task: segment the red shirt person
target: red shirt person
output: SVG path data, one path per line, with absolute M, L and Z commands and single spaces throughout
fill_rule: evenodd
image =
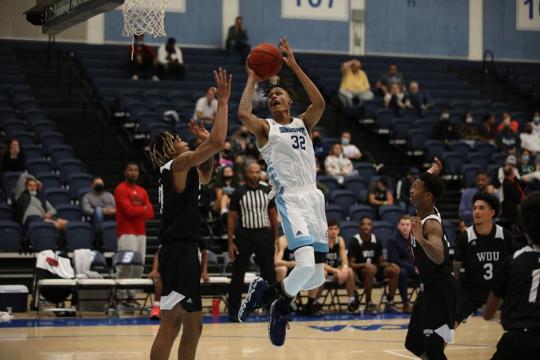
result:
M 115 190 L 114 196 L 116 205 L 116 216 L 118 243 L 118 251 L 123 251 L 128 250 L 140 253 L 144 262 L 146 254 L 146 220 L 152 219 L 154 216 L 153 206 L 150 202 L 149 197 L 145 189 L 136 184 L 139 176 L 139 168 L 137 163 L 128 163 L 124 171 L 124 182 L 120 183 Z M 119 266 L 117 278 L 140 278 L 142 275 L 143 268 L 139 266 Z M 131 290 L 128 294 L 128 303 L 134 301 L 135 293 Z M 120 292 L 120 298 L 125 297 Z

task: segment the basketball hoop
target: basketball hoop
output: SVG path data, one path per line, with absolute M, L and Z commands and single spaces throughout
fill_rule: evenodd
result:
M 156 37 L 161 37 L 166 35 L 164 27 L 165 8 L 168 0 L 125 0 L 122 6 L 124 21 L 123 35 L 128 37 L 139 36 L 147 33 Z

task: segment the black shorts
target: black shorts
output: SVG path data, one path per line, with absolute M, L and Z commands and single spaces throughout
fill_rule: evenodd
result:
M 508 331 L 503 334 L 497 345 L 497 349 L 491 360 L 533 359 L 537 359 L 540 353 L 540 332 L 532 333 L 517 331 Z
M 198 241 L 178 241 L 176 242 L 169 242 L 162 245 L 159 251 L 159 256 L 158 261 L 159 267 L 159 271 L 163 287 L 162 296 L 160 302 L 160 306 L 161 310 L 171 310 L 177 303 L 181 303 L 182 307 L 189 312 L 202 311 L 202 304 L 200 290 L 200 285 L 201 267 L 198 255 Z
M 405 343 L 406 348 L 419 357 L 423 354 L 434 349 L 427 350 L 435 343 L 441 344 L 440 352 L 442 355 L 444 348 L 444 342 L 449 342 L 453 340 L 453 334 L 457 296 L 457 281 L 452 275 L 448 275 L 447 277 L 439 281 L 434 282 L 420 291 L 415 303 L 411 316 Z M 433 335 L 439 336 L 439 339 L 429 339 Z
M 389 265 L 382 266 L 384 265 L 375 265 L 377 266 L 377 270 L 375 274 L 375 278 L 377 282 L 381 282 L 384 281 L 384 272 L 385 268 Z M 362 269 L 357 272 L 360 277 L 361 281 L 363 279 L 364 275 L 364 269 Z
M 456 310 L 455 320 L 459 323 L 465 322 L 467 318 L 475 313 L 486 301 L 489 294 L 490 289 L 477 286 L 464 284 L 462 283 L 459 289 L 459 293 L 457 305 Z

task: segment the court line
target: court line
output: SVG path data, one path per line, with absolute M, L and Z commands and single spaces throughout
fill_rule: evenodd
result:
M 413 357 L 403 354 L 397 352 L 397 351 L 393 350 L 385 350 L 382 352 L 389 354 L 399 357 L 409 359 L 415 360 L 419 359 L 417 357 Z M 397 350 L 399 351 L 403 351 L 401 350 Z

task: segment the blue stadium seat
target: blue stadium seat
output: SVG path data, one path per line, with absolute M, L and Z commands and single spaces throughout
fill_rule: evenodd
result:
M 59 233 L 56 228 L 52 223 L 48 223 L 43 221 L 35 221 L 29 224 L 28 235 L 31 247 L 34 252 L 40 252 L 46 250 L 53 250 L 57 248 L 59 237 Z
M 73 149 L 69 145 L 61 144 L 55 144 L 57 145 L 52 145 L 48 147 L 47 151 L 49 156 L 54 160 L 55 164 L 57 164 L 59 160 L 64 159 L 72 158 L 74 157 L 73 153 Z
M 52 206 L 56 208 L 58 206 L 63 204 L 68 205 L 70 204 L 71 199 L 68 192 L 60 188 L 51 188 L 49 189 L 45 188 L 44 190 L 44 194 L 48 202 L 49 201 L 50 202 Z
M 57 213 L 59 218 L 61 218 L 65 219 L 69 221 L 81 221 L 82 217 L 82 211 L 80 207 L 78 206 L 66 204 L 61 204 L 56 207 Z
M 30 174 L 39 174 L 52 173 L 53 171 L 53 167 L 50 161 L 45 160 L 41 159 L 31 159 L 27 161 L 26 165 L 27 169 Z
M 40 135 L 44 133 L 51 132 L 55 132 L 56 128 L 54 122 L 53 122 L 49 120 L 36 120 L 30 124 L 30 130 L 35 134 L 39 136 Z
M 68 249 L 72 250 L 83 249 L 89 249 L 94 248 L 94 230 L 90 224 L 80 221 L 71 221 L 66 224 L 64 231 Z
M 403 209 L 398 205 L 389 205 L 385 206 L 380 206 L 379 209 L 379 214 L 381 221 L 387 222 L 396 227 L 399 222 L 400 218 L 404 213 Z
M 460 174 L 462 168 L 464 164 L 464 158 L 461 154 L 454 152 L 445 152 L 442 156 L 442 160 L 444 164 L 443 167 L 445 173 L 450 174 Z
M 394 116 L 394 114 L 392 110 L 384 109 L 385 108 L 376 110 L 377 126 L 379 129 L 390 129 L 391 125 L 392 119 Z
M 487 142 L 480 141 L 476 141 L 474 147 L 474 152 L 479 153 L 483 153 L 487 155 L 489 158 L 495 151 L 495 146 Z
M 24 147 L 24 153 L 27 160 L 27 161 L 30 160 L 35 159 L 39 160 L 43 159 L 43 154 L 40 146 L 36 144 L 29 144 Z
M 376 175 L 378 173 L 373 165 L 374 164 L 359 162 L 361 163 L 354 163 L 353 165 L 355 170 L 358 172 L 358 176 L 362 178 L 367 182 L 365 183 L 370 183 L 371 181 L 371 177 Z
M 116 221 L 105 221 L 102 225 L 102 246 L 103 250 L 108 251 L 117 252 L 117 244 Z
M 76 159 L 63 159 L 58 161 L 57 165 L 63 182 L 67 183 L 70 175 L 77 173 L 81 173 L 85 171 L 85 166 L 80 160 Z
M 5 220 L 0 220 L 0 251 L 5 252 L 19 252 L 22 246 L 23 232 L 21 226 L 17 223 L 13 221 Z
M 43 188 L 45 189 L 52 188 L 61 188 L 62 186 L 62 182 L 59 176 L 53 173 L 38 173 L 36 176 L 39 181 L 43 184 Z
M 325 207 L 325 211 L 327 220 L 332 220 L 341 221 L 345 220 L 346 216 L 345 217 L 345 212 L 340 206 L 332 205 L 328 205 Z
M 318 182 L 319 182 L 326 186 L 330 192 L 334 192 L 332 191 L 337 190 L 341 187 L 340 186 L 336 179 L 332 176 L 322 175 L 320 175 L 316 178 Z
M 449 146 L 451 152 L 459 153 L 462 157 L 466 157 L 470 151 L 471 150 L 470 146 L 466 143 L 461 141 L 454 141 L 456 142 L 452 142 Z
M 446 146 L 442 141 L 436 140 L 427 140 L 425 146 L 426 146 L 427 158 L 430 162 L 434 157 L 436 157 L 440 159 L 442 158 L 442 154 L 447 151 L 447 147 Z
M 373 220 L 374 220 L 376 215 L 375 210 L 374 208 L 369 205 L 366 205 L 360 204 L 358 205 L 354 205 L 350 207 L 349 211 L 349 215 L 350 221 L 356 222 L 358 224 L 361 218 L 367 216 Z
M 409 143 L 411 148 L 415 150 L 424 150 L 426 147 L 426 142 L 430 139 L 431 135 L 430 134 L 427 130 L 421 129 L 410 129 L 408 133 Z
M 482 169 L 479 165 L 475 164 L 467 164 L 463 165 L 462 170 L 464 186 L 468 188 L 474 186 L 475 182 L 475 180 L 476 172 Z
M 350 244 L 350 240 L 359 232 L 359 226 L 358 222 L 348 221 L 342 221 L 340 224 L 340 233 L 341 235 L 344 239 L 348 246 L 346 247 L 348 248 Z
M 373 224 L 373 233 L 381 243 L 383 247 L 383 248 L 387 248 L 387 244 L 389 240 L 393 235 L 396 229 L 393 225 L 387 222 L 383 221 L 374 221 Z
M 392 124 L 392 128 L 391 133 L 393 138 L 398 139 L 405 139 L 407 138 L 408 132 L 411 126 L 411 122 L 406 120 L 398 119 L 393 119 Z
M 15 194 L 15 188 L 17 181 L 21 174 L 21 172 L 16 171 L 14 172 L 5 172 L 3 175 L 3 188 L 4 192 L 8 197 L 13 198 Z
M 10 206 L 6 204 L 0 204 L 0 221 L 13 221 L 14 219 L 14 212 L 11 206 Z
M 15 131 L 7 135 L 10 138 L 16 138 L 19 142 L 20 143 L 22 148 L 26 147 L 24 146 L 35 144 L 35 140 L 33 135 L 30 133 L 26 131 Z
M 9 120 L 5 120 L 1 121 L 0 126 L 4 131 L 8 137 L 13 137 L 10 135 L 16 133 L 21 132 L 26 132 L 26 126 L 24 122 L 24 121 L 16 119 L 7 119 Z
M 414 122 L 414 129 L 418 130 L 422 130 L 426 132 L 430 138 L 432 136 L 434 132 L 435 123 L 433 120 L 429 119 L 423 119 L 419 118 L 421 119 L 416 119 Z
M 38 138 L 44 149 L 47 154 L 49 152 L 49 148 L 54 145 L 62 145 L 65 143 L 64 138 L 60 133 L 54 131 L 50 131 L 48 132 L 44 132 L 38 135 L 39 136 Z
M 355 195 L 351 191 L 345 190 L 336 190 L 331 193 L 331 202 L 335 205 L 341 207 L 346 213 L 352 205 L 356 204 L 356 199 Z
M 74 173 L 68 176 L 69 189 L 69 193 L 72 199 L 79 200 L 81 195 L 80 192 L 82 189 L 86 189 L 90 188 L 93 180 L 92 176 L 86 173 Z
M 360 176 L 346 176 L 344 182 L 344 188 L 354 193 L 358 201 L 362 201 L 362 197 L 364 192 L 368 190 L 368 184 L 365 178 Z
M 491 162 L 500 166 L 501 166 L 505 163 L 507 156 L 507 154 L 503 152 L 492 153 Z
M 468 154 L 468 160 L 469 164 L 479 165 L 478 166 L 483 169 L 486 169 L 489 164 L 490 160 L 489 156 L 486 153 L 482 152 L 473 152 Z

